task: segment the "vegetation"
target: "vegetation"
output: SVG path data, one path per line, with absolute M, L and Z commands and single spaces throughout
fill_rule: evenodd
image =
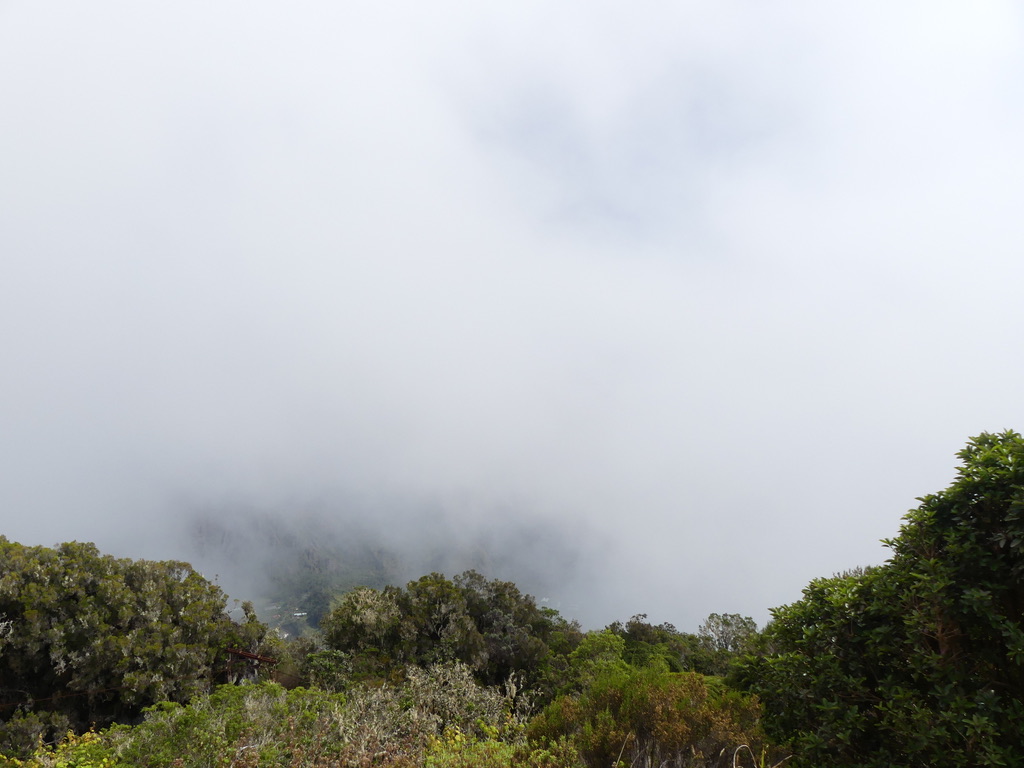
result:
M 185 701 L 229 676 L 225 648 L 242 646 L 259 651 L 266 635 L 247 605 L 248 620 L 242 625 L 233 624 L 224 612 L 226 596 L 185 563 L 119 559 L 103 555 L 91 544 L 67 543 L 56 549 L 22 546 L 0 536 L 0 704 L 0 742 L 30 743 L 58 732 L 131 719 L 144 707 L 159 701 Z
M 642 768 L 657 766 L 730 766 L 737 746 L 743 744 L 762 750 L 768 746 L 759 728 L 759 708 L 755 699 L 727 687 L 721 680 L 692 672 L 674 673 L 654 667 L 643 668 L 610 666 L 596 676 L 581 695 L 567 695 L 560 697 L 545 709 L 529 726 L 528 734 L 531 744 L 548 745 L 567 741 L 573 744 L 586 766 L 615 766 L 620 764 Z
M 1015 432 L 977 436 L 958 454 L 962 461 L 956 481 L 946 491 L 921 498 L 921 506 L 909 513 L 898 537 L 888 543 L 894 555 L 881 567 L 812 582 L 799 602 L 776 610 L 763 639 L 770 653 L 748 660 L 740 676 L 764 702 L 766 730 L 795 750 L 800 765 L 884 766 L 905 765 L 982 766 L 1013 765 L 1019 757 L 1024 717 L 1024 513 L 1024 439 Z
M 747 617 L 713 613 L 693 635 L 639 615 L 591 633 L 538 604 L 515 585 L 468 571 L 452 579 L 435 572 L 400 587 L 356 588 L 335 597 L 315 636 L 277 641 L 248 605 L 241 625 L 227 618 L 224 593 L 185 564 L 121 560 L 102 555 L 92 545 L 73 543 L 54 549 L 20 546 L 0 537 L 0 754 L 0 768 L 117 768 L 133 766 L 318 766 L 605 768 L 797 766 L 993 766 L 1014 764 L 1022 739 L 1024 672 L 1024 437 L 1010 432 L 975 437 L 962 452 L 957 481 L 909 513 L 886 564 L 813 581 L 797 603 L 779 608 L 763 633 Z M 229 662 L 227 648 L 276 658 L 276 665 Z
M 708 675 L 725 675 L 737 658 L 753 647 L 757 634 L 756 624 L 752 619 L 735 614 L 721 614 L 713 613 L 699 628 L 697 634 L 682 633 L 669 623 L 654 626 L 647 622 L 644 614 L 635 615 L 624 625 L 616 621 L 607 629 L 624 640 L 623 659 L 635 666 L 646 666 L 658 660 L 672 671 L 693 671 Z
M 341 652 L 361 678 L 391 679 L 408 665 L 427 666 L 438 662 L 460 661 L 468 666 L 482 685 L 498 685 L 511 678 L 534 688 L 551 683 L 555 654 L 571 650 L 582 635 L 578 625 L 564 620 L 553 610 L 539 608 L 531 596 L 522 594 L 514 583 L 489 579 L 469 570 L 452 580 L 434 572 L 408 584 L 405 588 L 385 587 L 382 591 L 363 586 L 344 595 L 321 625 L 328 648 Z

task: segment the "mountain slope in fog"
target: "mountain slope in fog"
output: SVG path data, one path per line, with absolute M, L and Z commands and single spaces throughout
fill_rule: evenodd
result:
M 376 516 L 306 511 L 295 513 L 236 509 L 195 511 L 185 518 L 188 555 L 193 564 L 237 599 L 254 600 L 261 606 L 276 605 L 282 614 L 304 613 L 309 626 L 316 626 L 332 598 L 356 586 L 400 585 L 431 571 L 452 575 L 472 568 L 489 577 L 513 581 L 540 600 L 571 614 L 576 607 L 573 585 L 582 580 L 582 552 L 587 544 L 582 534 L 565 526 L 554 527 L 514 514 L 504 515 L 498 525 L 474 526 L 439 509 L 422 510 L 415 514 Z

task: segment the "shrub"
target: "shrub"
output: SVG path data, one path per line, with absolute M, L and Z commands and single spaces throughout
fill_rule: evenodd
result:
M 613 672 L 599 677 L 581 696 L 561 696 L 528 726 L 527 733 L 530 744 L 541 748 L 564 738 L 572 739 L 586 765 L 596 768 L 625 764 L 631 766 L 731 766 L 732 752 L 740 744 L 752 744 L 757 750 L 766 745 L 758 725 L 759 709 L 756 699 L 727 688 L 720 680 L 693 673 L 672 673 L 650 668 Z
M 0 768 L 119 768 L 120 764 L 115 759 L 107 740 L 92 729 L 80 735 L 76 735 L 73 731 L 69 731 L 56 745 L 46 745 L 40 742 L 29 758 L 23 761 L 17 759 L 0 757 Z
M 274 683 L 221 686 L 209 694 L 195 697 L 187 706 L 167 701 L 146 709 L 143 721 L 137 726 L 115 726 L 98 735 L 64 740 L 56 749 L 44 748 L 27 757 L 31 768 L 109 768 L 115 764 L 137 768 L 192 768 L 281 766 L 300 768 L 387 766 L 394 768 L 422 765 L 429 746 L 442 743 L 444 734 L 458 733 L 475 745 L 462 758 L 449 753 L 444 759 L 471 759 L 468 755 L 511 755 L 513 746 L 522 740 L 522 727 L 511 692 L 480 686 L 465 665 L 454 663 L 422 669 L 410 668 L 402 685 L 350 685 L 343 695 L 299 687 L 289 691 Z M 439 761 L 443 751 L 434 750 Z M 10 760 L 3 768 L 17 764 Z

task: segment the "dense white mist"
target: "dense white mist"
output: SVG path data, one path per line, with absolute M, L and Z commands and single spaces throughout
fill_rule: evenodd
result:
M 966 438 L 981 431 L 1024 427 L 1020 242 L 1024 242 L 1024 20 L 1016 3 L 641 3 L 394 4 L 303 2 L 0 4 L 0 533 L 31 544 L 83 538 L 127 556 L 181 557 L 180 521 L 194 507 L 366 516 L 415 543 L 421 511 L 441 509 L 473 531 L 503 530 L 510 517 L 589 547 L 573 561 L 573 599 L 592 625 L 641 612 L 691 630 L 712 610 L 766 618 L 769 607 L 794 600 L 809 579 L 885 558 L 879 539 L 892 536 L 915 497 L 945 487 Z

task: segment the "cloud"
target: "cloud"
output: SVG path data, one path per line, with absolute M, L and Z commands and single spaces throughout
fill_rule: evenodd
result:
M 1021 363 L 1013 354 L 1024 318 L 1018 298 L 1022 162 L 1021 15 L 1011 3 L 839 7 L 698 2 L 636 6 L 524 3 L 509 8 L 363 4 L 179 3 L 166 11 L 113 2 L 48 11 L 23 2 L 0 6 L 0 97 L 10 118 L 0 123 L 0 192 L 0 340 L 4 534 L 27 541 L 94 539 L 127 555 L 168 556 L 182 498 L 214 508 L 351 508 L 354 499 L 392 499 L 401 511 L 442 507 L 484 529 L 516 513 L 595 543 L 578 562 L 594 623 L 642 612 L 690 629 L 712 610 L 765 617 L 768 607 L 795 599 L 807 579 L 886 557 L 877 540 L 895 534 L 903 511 L 953 477 L 953 453 L 974 433 L 1019 426 Z

